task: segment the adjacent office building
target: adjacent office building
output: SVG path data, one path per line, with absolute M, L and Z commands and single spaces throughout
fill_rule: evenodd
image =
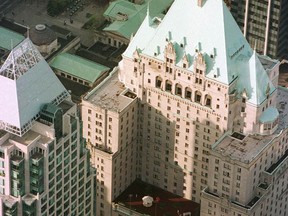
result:
M 228 4 L 231 8 L 231 12 L 242 31 L 244 35 L 252 47 L 255 46 L 258 53 L 262 54 L 267 55 L 273 58 L 288 59 L 288 12 L 287 14 L 288 7 L 288 0 L 269 0 L 265 1 L 251 0 L 230 0 Z
M 85 141 L 82 137 L 82 125 L 79 119 L 76 105 L 72 102 L 68 93 L 39 52 L 29 39 L 25 39 L 12 50 L 0 70 L 0 93 L 1 97 L 0 106 L 0 120 L 1 124 L 0 141 L 0 214 L 8 216 L 25 215 L 95 215 L 95 203 L 94 182 L 95 174 L 89 163 L 89 153 L 85 147 Z
M 287 211 L 287 179 L 286 175 L 287 171 L 286 159 L 288 146 L 286 136 L 287 120 L 284 109 L 280 113 L 278 109 L 287 105 L 278 99 L 287 97 L 286 89 L 278 89 L 279 61 L 273 60 L 266 56 L 260 56 L 250 46 L 222 0 L 176 0 L 162 21 L 155 17 L 151 17 L 148 10 L 145 19 L 123 55 L 123 59 L 108 78 L 85 97 L 82 103 L 83 135 L 88 141 L 94 166 L 98 168 L 97 179 L 99 184 L 98 195 L 99 200 L 98 207 L 99 215 L 110 215 L 112 210 L 108 205 L 136 178 L 193 201 L 201 202 L 201 215 L 285 215 Z M 116 214 L 121 214 L 115 207 Z

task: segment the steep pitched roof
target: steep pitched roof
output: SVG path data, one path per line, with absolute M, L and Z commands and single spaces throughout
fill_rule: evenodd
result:
M 91 61 L 85 59 L 81 57 L 67 53 L 64 53 L 57 55 L 53 61 L 50 63 L 51 67 L 61 70 L 72 75 L 73 76 L 77 77 L 92 83 L 96 81 L 98 77 L 100 77 L 104 72 L 109 70 L 109 68 Z
M 243 76 L 243 72 L 238 67 L 244 68 L 251 79 L 255 76 L 260 77 L 266 82 L 266 86 L 269 79 L 264 69 L 259 66 L 260 63 L 257 55 L 254 62 L 251 58 L 253 52 L 227 7 L 222 0 L 207 0 L 201 8 L 197 4 L 197 0 L 175 0 L 162 22 L 158 25 L 154 24 L 150 25 L 147 16 L 125 52 L 123 53 L 123 57 L 133 58 L 133 54 L 136 50 L 141 53 L 155 58 L 164 61 L 164 51 L 168 42 L 172 43 L 177 54 L 176 64 L 180 66 L 184 55 L 189 56 L 194 59 L 198 50 L 202 53 L 205 59 L 207 66 L 206 77 L 213 79 L 224 84 L 229 85 L 232 81 L 237 80 L 240 93 L 244 89 L 249 90 L 248 94 L 251 99 L 249 102 L 257 105 L 263 101 L 263 92 L 262 84 L 257 84 L 258 88 L 255 88 L 255 82 L 245 83 L 247 77 Z M 193 63 L 188 69 L 192 72 L 193 68 Z M 270 86 L 271 93 L 274 86 Z
M 104 31 L 109 31 L 114 32 L 128 39 L 130 38 L 130 36 L 136 32 L 145 18 L 148 5 L 149 5 L 151 14 L 156 15 L 160 14 L 172 4 L 173 0 L 145 0 L 143 4 L 139 5 L 133 3 L 126 0 L 118 0 L 111 3 L 103 15 L 111 18 L 116 21 L 114 21 L 108 26 L 104 28 Z M 126 19 L 121 19 L 118 13 L 125 15 L 127 15 Z
M 46 103 L 50 103 L 51 102 L 56 104 L 60 103 L 63 98 L 67 97 L 68 93 L 39 52 L 29 39 L 26 39 L 13 49 L 0 69 L 0 116 L 1 128 L 7 131 L 21 136 L 30 128 L 33 122 L 38 116 L 42 106 Z
M 256 54 L 255 50 L 249 61 L 249 72 L 250 78 L 250 84 L 249 86 L 253 88 L 248 92 L 251 92 L 250 101 L 254 104 L 261 104 L 267 97 L 267 95 L 270 95 L 275 89 L 265 70 Z M 245 81 L 245 78 L 241 80 Z

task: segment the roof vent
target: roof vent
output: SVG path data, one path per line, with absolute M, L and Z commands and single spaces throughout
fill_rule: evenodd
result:
M 197 0 L 197 4 L 199 7 L 203 7 L 204 4 L 206 0 Z
M 36 30 L 38 31 L 42 31 L 46 29 L 46 26 L 43 24 L 37 24 L 35 27 Z
M 147 196 L 145 196 L 142 198 L 143 202 L 143 206 L 147 207 L 151 207 L 153 204 L 153 197 Z

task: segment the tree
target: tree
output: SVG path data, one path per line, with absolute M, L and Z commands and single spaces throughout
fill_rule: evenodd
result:
M 69 4 L 69 0 L 49 0 L 47 6 L 47 13 L 51 16 L 56 16 L 62 13 L 68 5 Z

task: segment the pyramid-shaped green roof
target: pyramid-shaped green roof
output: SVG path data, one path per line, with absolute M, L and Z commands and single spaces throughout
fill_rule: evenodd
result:
M 176 64 L 182 66 L 182 60 L 184 55 L 189 56 L 192 62 L 199 50 L 203 55 L 207 65 L 206 77 L 227 85 L 237 80 L 238 92 L 242 92 L 244 89 L 248 91 L 249 102 L 259 105 L 263 100 L 263 86 L 267 87 L 268 81 L 272 92 L 274 88 L 270 82 L 265 70 L 259 66 L 260 62 L 256 54 L 254 57 L 256 60 L 252 61 L 253 50 L 251 48 L 225 4 L 222 0 L 206 0 L 202 7 L 197 5 L 198 0 L 175 0 L 167 14 L 159 25 L 149 23 L 149 19 L 148 15 L 123 55 L 124 57 L 133 58 L 133 54 L 136 49 L 141 53 L 163 61 L 164 61 L 164 51 L 168 42 L 173 43 L 177 55 Z M 255 80 L 255 77 L 261 77 L 264 83 L 258 83 L 256 87 L 254 82 L 246 82 L 246 79 Z M 193 73 L 193 61 L 188 69 Z M 246 69 L 245 76 L 241 70 Z

